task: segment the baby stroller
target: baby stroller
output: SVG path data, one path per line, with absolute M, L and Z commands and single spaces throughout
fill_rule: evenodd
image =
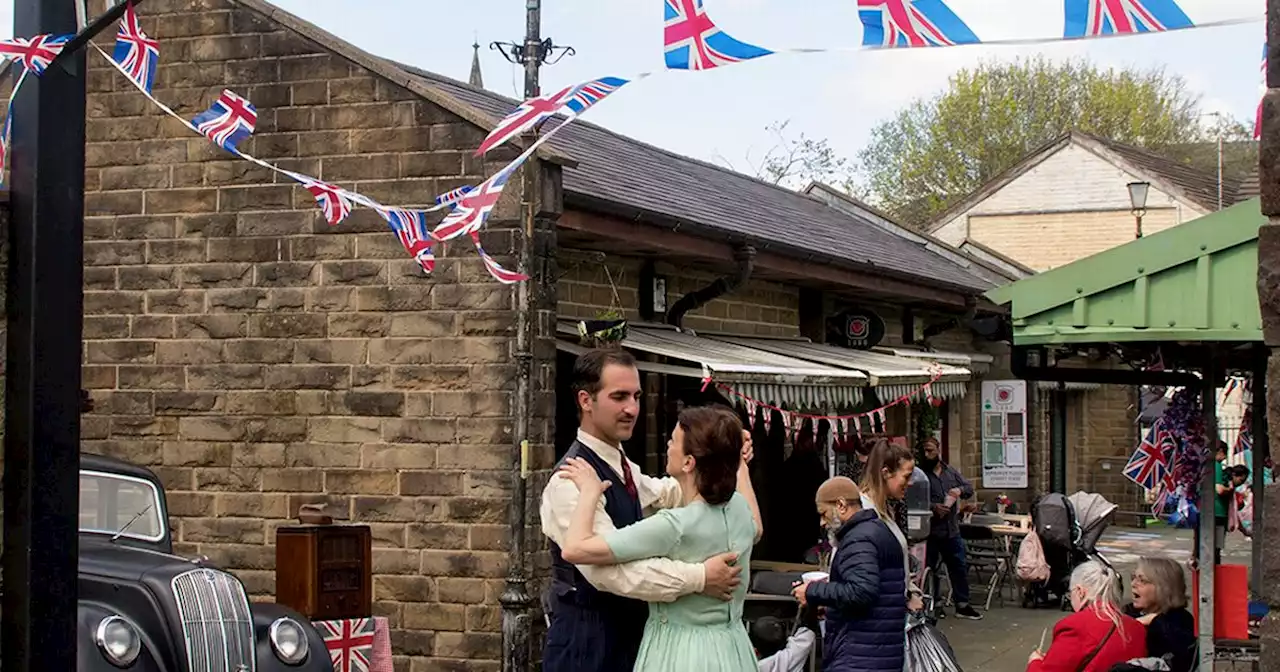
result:
M 1068 497 L 1058 493 L 1049 493 L 1037 500 L 1032 508 L 1032 520 L 1035 531 L 1041 542 L 1046 563 L 1050 569 L 1050 577 L 1045 581 L 1028 585 L 1023 595 L 1023 607 L 1059 604 L 1064 610 L 1069 609 L 1068 584 L 1071 572 L 1079 565 L 1091 559 L 1098 560 L 1108 567 L 1113 568 L 1110 562 L 1096 550 L 1097 543 L 1114 518 L 1114 514 L 1118 507 L 1099 494 L 1080 491 Z

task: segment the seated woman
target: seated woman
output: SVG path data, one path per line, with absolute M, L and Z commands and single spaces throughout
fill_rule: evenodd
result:
M 1196 665 L 1195 653 L 1196 649 L 1195 619 L 1187 609 L 1187 588 L 1183 568 L 1174 560 L 1162 557 L 1142 557 L 1132 578 L 1132 603 L 1123 611 L 1147 627 L 1146 640 L 1149 656 L 1164 659 L 1169 665 L 1171 672 L 1190 672 Z
M 1117 604 L 1117 574 L 1099 561 L 1091 560 L 1078 566 L 1071 574 L 1069 593 L 1074 613 L 1056 623 L 1051 647 L 1047 654 L 1037 650 L 1031 654 L 1026 672 L 1107 672 L 1114 665 L 1147 656 L 1146 635 L 1143 626 L 1134 619 L 1121 613 Z
M 743 621 L 743 605 L 750 580 L 745 569 L 750 566 L 751 549 L 762 533 L 760 515 L 743 455 L 743 429 L 736 415 L 724 408 L 699 407 L 683 410 L 667 447 L 667 473 L 679 481 L 684 497 L 681 507 L 663 510 L 644 520 L 602 536 L 592 536 L 592 521 L 599 498 L 612 483 L 600 480 L 595 470 L 581 460 L 569 459 L 558 476 L 570 478 L 580 489 L 580 497 L 561 552 L 565 560 L 576 565 L 608 565 L 655 557 L 698 562 L 725 552 L 735 552 L 744 570 L 741 584 L 729 603 L 694 593 L 670 603 L 649 603 L 649 614 L 635 668 L 638 672 L 755 672 L 758 664 Z

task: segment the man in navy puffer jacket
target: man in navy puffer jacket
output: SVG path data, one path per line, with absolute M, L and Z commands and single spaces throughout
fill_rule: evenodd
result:
M 826 607 L 826 629 L 823 647 L 825 672 L 903 672 L 905 656 L 906 580 L 902 547 L 874 509 L 862 509 L 859 489 L 849 478 L 836 477 L 823 484 L 817 495 L 818 510 L 829 531 L 834 532 L 836 548 L 829 580 L 805 583 L 796 588 L 794 593 L 800 603 Z

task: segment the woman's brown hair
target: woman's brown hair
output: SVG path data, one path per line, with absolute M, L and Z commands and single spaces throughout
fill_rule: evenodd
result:
M 1188 600 L 1185 576 L 1182 567 L 1174 560 L 1164 557 L 1141 557 L 1138 562 L 1135 574 L 1140 576 L 1154 587 L 1156 613 L 1165 613 L 1169 611 L 1185 608 Z
M 742 456 L 742 425 L 736 414 L 724 407 L 704 406 L 684 409 L 679 415 L 678 424 L 683 431 L 683 449 L 685 453 L 695 458 L 695 473 L 698 492 L 708 504 L 717 505 L 728 502 L 736 490 L 737 476 Z
M 864 495 L 872 501 L 879 516 L 886 521 L 892 520 L 892 515 L 888 508 L 885 472 L 893 473 L 900 469 L 905 462 L 914 461 L 913 451 L 904 445 L 894 444 L 884 439 L 877 439 L 874 444 L 859 485 Z

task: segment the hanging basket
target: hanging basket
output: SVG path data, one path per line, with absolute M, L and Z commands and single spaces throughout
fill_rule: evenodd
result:
M 620 347 L 621 342 L 626 338 L 627 330 L 627 323 L 625 319 L 598 319 L 594 320 L 583 320 L 578 323 L 578 329 L 582 345 L 591 348 Z

